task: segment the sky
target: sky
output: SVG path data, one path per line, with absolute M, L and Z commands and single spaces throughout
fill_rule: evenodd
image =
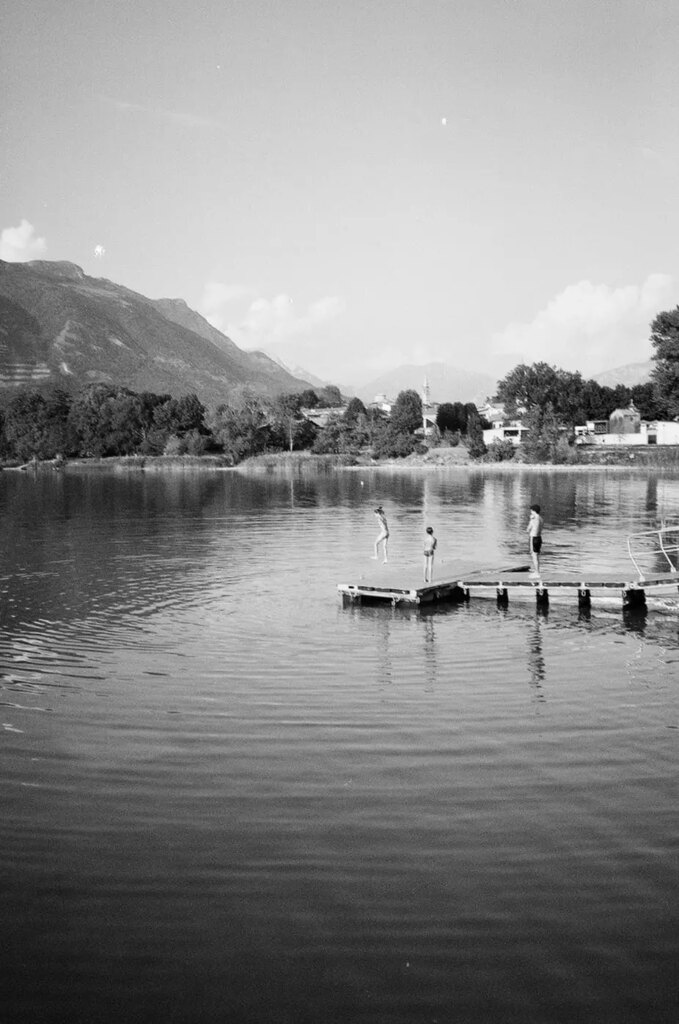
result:
M 541 361 L 589 375 L 652 356 L 649 325 L 656 313 L 679 304 L 679 6 L 675 0 L 274 0 L 63 0 L 5 0 L 0 11 L 0 259 L 62 259 L 153 298 L 182 298 L 244 349 L 261 348 L 288 364 L 333 383 L 359 385 L 396 366 L 436 361 L 501 377 L 518 363 Z

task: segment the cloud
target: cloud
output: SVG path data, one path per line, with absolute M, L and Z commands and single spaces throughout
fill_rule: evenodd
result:
M 615 288 L 585 281 L 570 285 L 557 295 L 529 323 L 513 323 L 492 337 L 492 348 L 496 357 L 511 365 L 543 361 L 572 371 L 580 370 L 586 377 L 627 363 L 643 361 L 651 357 L 650 323 L 659 311 L 676 306 L 677 294 L 673 280 L 668 274 L 650 274 L 643 284 Z
M 193 128 L 213 128 L 218 126 L 219 122 L 212 116 L 155 107 L 142 104 L 120 100 L 105 96 L 100 96 L 101 101 L 121 112 L 139 113 L 154 118 L 174 123 L 184 127 Z
M 7 227 L 0 232 L 0 259 L 9 262 L 24 262 L 39 258 L 46 252 L 47 246 L 45 238 L 36 236 L 34 227 L 26 219 L 22 219 L 20 225 L 16 227 Z
M 214 281 L 206 283 L 200 310 L 210 323 L 227 335 L 241 347 L 246 349 L 259 348 L 270 349 L 280 344 L 306 338 L 321 330 L 340 315 L 345 309 L 343 300 L 334 296 L 327 296 L 312 303 L 305 309 L 301 310 L 297 308 L 292 298 L 286 294 L 280 294 L 271 299 L 262 298 L 251 288 L 241 285 L 229 285 Z

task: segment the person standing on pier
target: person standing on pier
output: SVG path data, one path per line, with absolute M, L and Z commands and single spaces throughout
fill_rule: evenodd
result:
M 541 506 L 537 504 L 530 505 L 530 515 L 527 530 L 529 537 L 529 550 L 533 567 L 531 575 L 539 577 L 540 573 L 540 553 L 542 545 L 542 535 L 543 519 L 541 515 Z
M 437 545 L 437 541 L 434 535 L 433 528 L 430 526 L 426 528 L 426 533 L 424 549 L 424 583 L 431 583 L 433 579 L 434 553 Z
M 383 542 L 383 552 L 384 556 L 383 560 L 386 565 L 388 558 L 388 547 L 389 529 L 385 512 L 380 504 L 374 511 L 380 525 L 380 532 L 374 544 L 374 559 L 378 559 L 379 555 L 379 545 Z

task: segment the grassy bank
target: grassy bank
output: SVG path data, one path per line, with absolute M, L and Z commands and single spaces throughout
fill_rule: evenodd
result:
M 400 458 L 376 460 L 367 455 L 319 455 L 306 451 L 269 453 L 249 458 L 234 467 L 228 457 L 222 455 L 122 456 L 99 458 L 77 458 L 58 463 L 52 460 L 2 465 L 3 470 L 35 472 L 56 470 L 69 472 L 111 470 L 120 472 L 210 470 L 214 471 L 235 470 L 247 473 L 331 472 L 338 469 L 446 469 L 450 468 L 481 469 L 485 471 L 507 471 L 544 469 L 565 471 L 586 468 L 649 469 L 679 472 L 679 446 L 608 447 L 598 446 L 573 448 L 573 461 L 566 464 L 534 464 L 522 462 L 520 458 L 499 462 L 487 462 L 471 459 L 466 448 L 460 445 L 455 447 L 429 449 L 426 453 Z
M 204 455 L 199 456 L 183 455 L 181 456 L 125 456 L 82 458 L 77 458 L 60 461 L 55 460 L 33 461 L 21 464 L 5 464 L 1 468 L 6 471 L 44 472 L 48 471 L 73 472 L 83 471 L 110 470 L 136 472 L 143 471 L 192 470 L 197 469 L 206 470 L 222 470 L 230 468 L 229 460 L 222 456 Z
M 237 470 L 247 472 L 262 472 L 267 473 L 295 471 L 329 472 L 338 468 L 369 463 L 373 460 L 368 459 L 362 460 L 353 456 L 333 454 L 318 455 L 307 451 L 297 452 L 274 452 L 251 457 L 238 464 Z
M 603 466 L 624 465 L 646 466 L 656 468 L 679 469 L 679 446 L 672 445 L 616 446 L 592 446 L 578 446 L 578 464 Z

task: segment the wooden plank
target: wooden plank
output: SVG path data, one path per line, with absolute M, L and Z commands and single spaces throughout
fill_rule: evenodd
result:
M 338 591 L 345 597 L 356 599 L 363 598 L 394 603 L 404 602 L 415 604 L 454 600 L 460 601 L 468 600 L 475 592 L 489 590 L 506 602 L 512 590 L 533 590 L 536 595 L 536 600 L 546 602 L 549 590 L 571 590 L 582 605 L 591 603 L 592 592 L 610 590 L 617 590 L 625 604 L 635 600 L 636 595 L 642 602 L 644 593 L 670 586 L 675 587 L 679 596 L 679 573 L 660 574 L 641 580 L 631 580 L 621 575 L 588 574 L 584 573 L 574 576 L 544 576 L 540 578 L 528 577 L 522 567 L 518 570 L 486 572 L 481 575 L 469 574 L 462 578 L 446 579 L 419 586 L 395 586 L 370 582 L 354 584 L 338 584 Z

